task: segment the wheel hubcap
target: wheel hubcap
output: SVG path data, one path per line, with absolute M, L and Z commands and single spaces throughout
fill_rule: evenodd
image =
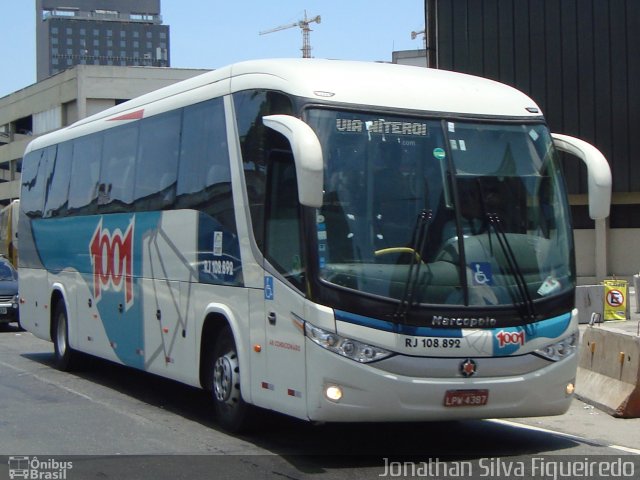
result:
M 238 391 L 235 387 L 239 380 L 237 372 L 238 366 L 235 354 L 231 352 L 222 356 L 217 359 L 214 366 L 213 379 L 214 394 L 217 400 L 229 404 L 235 404 L 238 399 Z

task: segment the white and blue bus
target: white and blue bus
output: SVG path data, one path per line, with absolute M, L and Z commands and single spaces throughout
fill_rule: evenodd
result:
M 575 138 L 551 134 L 536 103 L 519 91 L 493 81 L 450 72 L 396 65 L 303 59 L 253 61 L 222 68 L 134 99 L 30 142 L 23 161 L 19 227 L 22 325 L 40 338 L 53 340 L 58 368 L 69 369 L 83 352 L 212 391 L 212 402 L 222 427 L 235 431 L 246 425 L 255 406 L 318 422 L 406 421 L 551 415 L 565 412 L 571 400 L 577 365 L 578 320 L 574 304 L 576 273 L 570 215 L 557 149 L 579 155 L 588 166 L 591 216 L 601 219 L 608 214 L 611 178 L 607 162 L 595 148 Z

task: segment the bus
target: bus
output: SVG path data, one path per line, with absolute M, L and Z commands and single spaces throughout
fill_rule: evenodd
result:
M 11 262 L 14 267 L 18 268 L 18 231 L 19 205 L 19 201 L 17 198 L 0 210 L 0 255 L 4 256 Z
M 565 413 L 572 399 L 577 366 L 578 320 L 574 304 L 576 269 L 570 214 L 558 151 L 576 154 L 588 167 L 589 207 L 593 219 L 608 216 L 612 178 L 606 159 L 592 146 L 575 138 L 550 133 L 539 107 L 523 93 L 494 81 L 445 71 L 398 65 L 314 59 L 280 59 L 242 62 L 151 92 L 31 141 L 23 159 L 20 213 L 20 307 L 23 326 L 41 339 L 52 340 L 58 368 L 71 369 L 82 352 L 208 390 L 220 426 L 233 432 L 249 426 L 257 409 L 272 410 L 314 422 L 414 421 L 551 415 Z

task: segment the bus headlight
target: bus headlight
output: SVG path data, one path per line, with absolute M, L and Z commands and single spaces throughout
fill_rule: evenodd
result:
M 579 335 L 578 331 L 577 331 L 559 341 L 537 350 L 534 353 L 549 360 L 558 361 L 563 359 L 573 354 L 577 350 Z
M 305 323 L 305 333 L 307 337 L 320 346 L 333 352 L 361 363 L 367 363 L 383 359 L 392 355 L 393 353 L 379 347 L 369 345 L 356 340 L 350 339 L 314 326 L 309 323 Z

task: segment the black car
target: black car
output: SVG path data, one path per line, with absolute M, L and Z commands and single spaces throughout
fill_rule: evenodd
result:
M 7 258 L 0 257 L 0 324 L 4 324 L 14 322 L 19 322 L 18 287 L 18 273 Z

